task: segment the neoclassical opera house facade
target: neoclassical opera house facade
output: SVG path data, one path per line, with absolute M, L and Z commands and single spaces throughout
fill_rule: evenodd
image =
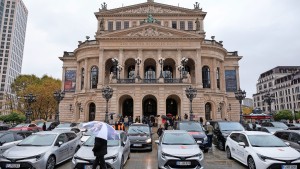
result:
M 196 121 L 202 116 L 204 120 L 211 119 L 216 120 L 220 119 L 239 120 L 239 103 L 235 98 L 234 93 L 239 86 L 239 66 L 238 62 L 241 58 L 236 51 L 230 52 L 223 48 L 222 41 L 216 41 L 214 37 L 205 40 L 204 21 L 206 13 L 199 7 L 199 3 L 191 4 L 194 8 L 190 9 L 159 3 L 149 0 L 144 3 L 108 10 L 106 2 L 102 4 L 98 12 L 94 12 L 99 24 L 95 36 L 95 40 L 90 40 L 88 36 L 85 41 L 79 41 L 78 47 L 72 52 L 64 52 L 63 56 L 59 58 L 63 63 L 63 69 L 62 88 L 65 92 L 65 96 L 59 106 L 61 121 L 73 121 L 78 122 L 105 119 L 106 101 L 103 97 L 102 89 L 109 85 L 113 90 L 113 94 L 108 103 L 109 113 L 116 113 L 116 115 L 133 116 L 165 115 L 169 113 L 183 117 L 185 113 L 190 114 L 190 101 L 186 95 L 186 88 L 190 86 L 198 91 L 192 102 L 192 110 Z

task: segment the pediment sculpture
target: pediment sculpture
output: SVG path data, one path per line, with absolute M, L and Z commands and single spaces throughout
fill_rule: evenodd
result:
M 133 32 L 126 35 L 126 36 L 135 37 L 157 37 L 155 36 L 169 37 L 173 36 L 173 34 L 169 32 L 161 32 L 156 30 L 152 28 L 147 28 L 143 30 L 138 32 Z

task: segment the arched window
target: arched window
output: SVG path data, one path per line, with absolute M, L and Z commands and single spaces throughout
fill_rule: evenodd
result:
M 217 88 L 220 89 L 220 69 L 221 68 L 217 67 L 216 77 L 217 83 Z
M 164 78 L 168 79 L 172 79 L 173 77 L 173 70 L 171 66 L 167 65 L 168 66 L 164 66 L 163 70 L 163 74 Z
M 148 66 L 147 68 L 146 66 L 145 73 L 145 79 L 155 79 L 156 75 L 154 74 L 156 74 L 155 69 L 153 66 Z
M 89 106 L 89 121 L 94 121 L 95 119 L 95 117 L 96 107 L 94 103 L 91 103 Z
M 93 66 L 91 69 L 91 80 L 90 78 L 91 82 L 91 87 L 92 89 L 97 88 L 98 82 L 98 67 L 97 66 Z
M 202 69 L 202 76 L 203 88 L 210 88 L 211 86 L 210 74 L 210 70 L 208 66 L 204 66 Z
M 207 120 L 211 120 L 211 112 L 212 108 L 210 103 L 206 103 L 205 106 L 205 119 Z
M 185 78 L 188 73 L 190 74 L 191 72 L 190 71 L 190 67 L 188 66 L 184 66 L 182 69 L 182 74 Z
M 131 65 L 133 66 L 129 66 L 128 69 L 128 73 L 127 78 L 130 79 L 134 79 L 135 77 L 135 66 Z
M 84 75 L 85 71 L 84 73 L 84 68 L 82 68 L 81 71 L 81 91 L 84 87 Z

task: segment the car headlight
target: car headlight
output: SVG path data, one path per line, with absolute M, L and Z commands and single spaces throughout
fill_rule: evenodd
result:
M 151 143 L 152 139 L 151 141 L 151 138 L 150 138 L 146 140 L 146 143 Z
M 115 155 L 108 157 L 105 158 L 105 160 L 113 160 L 114 163 L 118 158 L 118 154 L 115 154 Z
M 43 154 L 40 154 L 36 156 L 35 155 L 36 160 L 38 160 L 42 158 L 45 154 L 46 153 L 41 153 Z
M 269 157 L 259 154 L 256 155 L 263 161 L 268 160 L 274 160 L 278 161 L 279 160 Z
M 192 156 L 189 157 L 199 157 L 201 159 L 202 157 L 202 153 L 197 153 L 199 154 L 196 154 Z

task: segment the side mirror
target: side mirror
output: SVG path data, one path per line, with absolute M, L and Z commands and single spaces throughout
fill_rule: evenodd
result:
M 290 146 L 290 143 L 289 142 L 285 142 L 286 145 L 289 146 Z M 300 142 L 299 140 L 298 144 Z
M 61 141 L 59 141 L 57 144 L 58 148 L 59 147 L 64 143 Z
M 241 146 L 245 147 L 246 146 L 244 142 L 239 142 L 238 145 Z
M 159 144 L 159 140 L 155 140 L 155 143 L 158 144 Z
M 197 141 L 197 144 L 202 144 L 202 141 Z

